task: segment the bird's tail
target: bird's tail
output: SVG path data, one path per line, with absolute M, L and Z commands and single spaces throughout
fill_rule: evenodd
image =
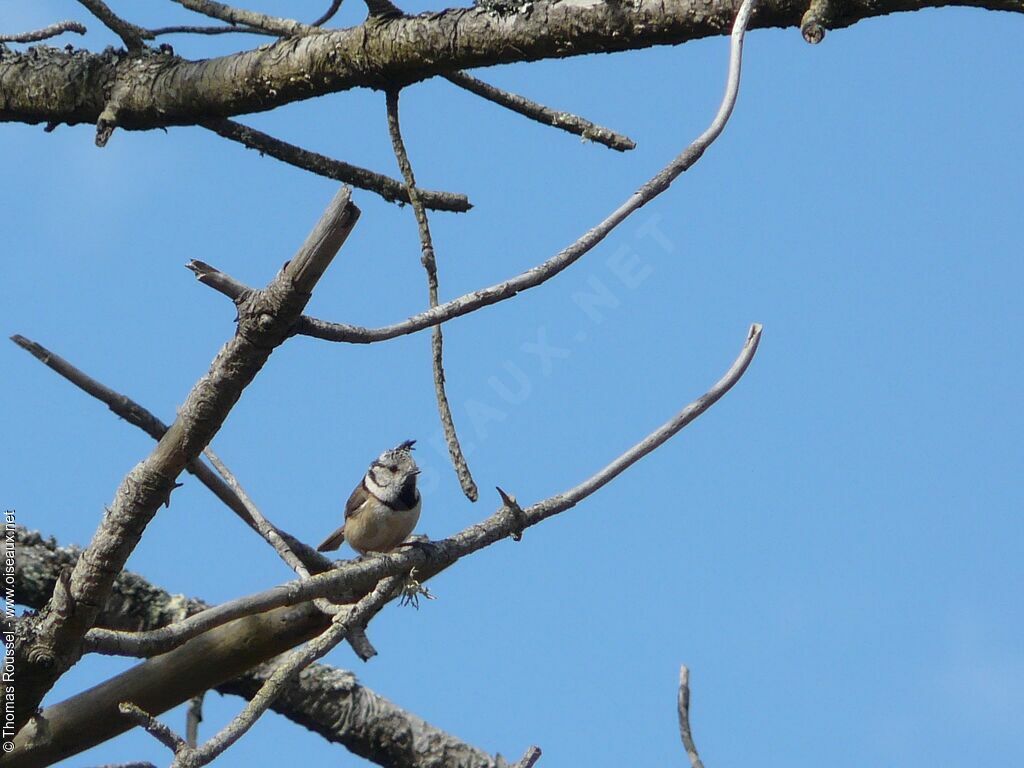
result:
M 325 539 L 316 549 L 321 552 L 333 551 L 338 549 L 344 541 L 345 531 L 344 524 L 336 530 Z

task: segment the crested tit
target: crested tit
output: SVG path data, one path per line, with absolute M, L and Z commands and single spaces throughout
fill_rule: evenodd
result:
M 320 552 L 337 550 L 345 539 L 360 554 L 391 551 L 410 535 L 418 520 L 421 508 L 421 497 L 416 485 L 417 476 L 420 472 L 411 454 L 415 440 L 409 440 L 381 454 L 371 465 L 360 483 L 351 494 L 345 508 L 343 525 L 326 538 L 317 548 Z

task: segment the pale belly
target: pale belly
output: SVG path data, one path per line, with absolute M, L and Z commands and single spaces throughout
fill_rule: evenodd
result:
M 373 551 L 380 552 L 389 551 L 401 543 L 411 534 L 419 519 L 421 503 L 408 510 L 400 511 L 393 510 L 379 502 L 372 505 L 368 504 L 361 508 L 357 516 L 346 523 L 346 538 L 351 546 L 358 551 L 363 552 Z

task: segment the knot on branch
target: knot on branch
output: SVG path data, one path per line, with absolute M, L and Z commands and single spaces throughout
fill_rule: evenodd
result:
M 301 315 L 301 311 L 309 299 L 309 294 L 299 292 L 292 286 L 283 284 L 279 281 L 274 281 L 266 289 L 254 290 L 240 296 L 236 301 L 238 312 L 238 334 L 255 346 L 262 349 L 271 349 L 277 346 L 293 333 L 294 319 Z
M 824 39 L 826 32 L 834 23 L 838 11 L 839 0 L 811 0 L 809 7 L 802 17 L 800 26 L 801 34 L 808 43 L 814 45 L 819 43 Z
M 523 532 L 528 525 L 528 521 L 525 513 L 517 501 L 515 497 L 508 494 L 500 487 L 496 487 L 496 489 L 502 499 L 506 511 L 507 509 L 512 521 L 512 527 L 511 536 L 515 542 L 521 541 Z

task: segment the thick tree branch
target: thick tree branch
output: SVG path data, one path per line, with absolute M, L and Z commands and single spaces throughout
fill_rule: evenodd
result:
M 525 11 L 502 14 L 485 6 L 451 9 L 437 14 L 393 19 L 384 24 L 374 20 L 357 27 L 286 39 L 258 49 L 201 61 L 186 61 L 173 57 L 120 57 L 107 53 L 87 54 L 41 49 L 32 54 L 7 52 L 0 60 L 0 121 L 96 124 L 115 82 L 122 86 L 117 125 L 124 129 L 149 129 L 273 109 L 284 104 L 359 87 L 383 88 L 477 67 L 677 44 L 727 32 L 739 6 L 739 0 L 639 0 L 634 3 L 585 3 L 536 0 Z M 830 20 L 833 30 L 865 19 L 899 12 L 957 5 L 1022 13 L 1021 0 L 845 0 Z M 799 27 L 808 3 L 791 0 L 763 0 L 752 27 Z
M 346 188 L 336 196 L 302 248 L 266 288 L 250 295 L 239 306 L 238 326 L 234 337 L 222 348 L 207 374 L 194 386 L 173 423 L 149 456 L 127 474 L 91 543 L 66 580 L 59 580 L 49 603 L 38 616 L 26 620 L 32 623 L 15 645 L 15 659 L 19 672 L 14 727 L 21 728 L 57 679 L 81 657 L 83 636 L 94 624 L 115 580 L 160 505 L 167 504 L 179 474 L 214 437 L 243 391 L 266 362 L 273 350 L 284 341 L 308 300 L 314 286 L 347 237 L 359 215 Z
M 365 758 L 390 768 L 445 768 L 453 764 L 474 768 L 505 768 L 505 762 L 456 739 L 359 684 L 353 673 L 316 663 L 283 690 L 271 707 L 274 711 Z M 105 685 L 57 705 L 72 714 L 70 721 L 54 715 L 52 708 L 43 712 L 51 731 L 33 743 L 29 756 L 41 762 L 68 756 L 120 733 L 132 726 L 115 715 L 118 696 L 135 699 L 141 692 L 160 682 L 159 671 L 141 664 L 136 669 L 152 670 L 120 681 L 131 685 Z M 97 623 L 106 628 L 140 630 L 157 628 L 207 607 L 203 602 L 175 596 L 153 586 L 135 574 L 123 570 L 116 580 L 111 595 Z M 16 589 L 21 602 L 35 609 L 45 605 L 61 570 L 73 565 L 82 550 L 61 546 L 19 526 L 17 533 Z M 219 692 L 251 699 L 275 669 L 268 662 L 214 687 Z M 197 678 L 195 687 L 214 684 Z M 148 710 L 156 715 L 165 710 Z

